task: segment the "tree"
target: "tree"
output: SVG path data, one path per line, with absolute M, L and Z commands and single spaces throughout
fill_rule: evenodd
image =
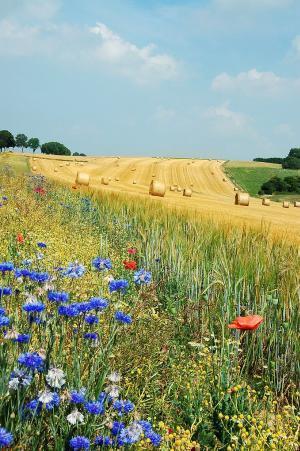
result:
M 284 159 L 283 158 L 275 157 L 265 158 L 257 157 L 259 158 L 254 158 L 253 161 L 262 162 L 273 163 L 278 164 L 282 164 L 282 163 Z
M 62 144 L 58 142 L 50 142 L 43 144 L 41 147 L 41 152 L 45 154 L 61 155 L 65 155 L 69 156 L 71 155 L 71 151 L 66 147 Z
M 292 148 L 289 153 L 288 157 L 292 157 L 299 158 L 300 160 L 300 148 Z
M 16 147 L 21 147 L 23 153 L 24 146 L 26 149 L 27 145 L 27 141 L 28 139 L 26 135 L 24 134 L 17 134 L 15 138 Z
M 283 168 L 288 169 L 300 169 L 300 158 L 294 157 L 290 157 L 290 156 L 285 159 L 284 158 L 283 165 L 282 163 Z
M 1 130 L 0 133 L 0 149 L 1 151 L 6 148 L 15 147 L 16 144 L 15 141 L 14 137 L 9 131 L 5 130 Z
M 40 143 L 38 138 L 32 138 L 28 140 L 27 147 L 31 148 L 33 152 L 34 154 L 35 152 L 36 151 L 39 146 L 40 148 Z
M 79 156 L 81 155 L 77 152 L 75 152 L 74 151 L 73 156 Z

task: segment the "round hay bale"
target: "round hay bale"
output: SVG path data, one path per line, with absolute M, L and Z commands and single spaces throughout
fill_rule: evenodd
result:
M 35 167 L 34 165 L 32 168 L 32 171 L 36 171 L 37 169 L 36 165 Z
M 70 162 L 68 162 L 67 161 L 66 166 L 70 166 Z
M 156 180 L 152 180 L 150 186 L 149 190 L 149 194 L 153 196 L 163 197 L 165 196 L 166 188 L 165 183 Z
M 235 196 L 235 205 L 248 206 L 249 206 L 249 194 L 247 193 L 238 192 Z
M 188 188 L 185 188 L 183 191 L 183 196 L 187 197 L 191 197 L 192 195 L 192 190 Z
M 63 167 L 65 166 L 61 163 L 60 165 L 59 163 L 59 167 Z
M 75 183 L 79 185 L 83 185 L 88 186 L 90 182 L 90 178 L 89 174 L 81 172 L 77 172 L 76 180 Z
M 157 176 L 154 174 L 152 174 L 153 179 L 155 177 Z
M 299 208 L 300 206 L 300 202 L 299 201 L 295 201 L 294 203 L 294 207 L 295 207 Z
M 266 198 L 263 198 L 262 201 L 262 205 L 266 206 L 270 206 L 270 199 Z
M 33 161 L 36 161 L 38 159 L 35 157 L 33 157 Z
M 173 185 L 170 186 L 170 191 L 176 191 L 176 187 Z
M 283 201 L 282 205 L 284 209 L 285 208 L 289 208 L 290 205 L 288 201 Z
M 182 190 L 181 185 L 180 187 L 178 184 L 177 189 L 178 192 L 182 192 Z
M 109 185 L 109 178 L 107 177 L 103 177 L 105 176 L 101 177 L 101 184 L 105 185 Z
M 136 171 L 136 168 L 132 168 L 131 171 Z
M 82 162 L 80 162 L 80 166 L 84 166 L 84 163 Z
M 58 172 L 58 170 L 55 166 L 54 171 L 54 172 Z
M 136 180 L 132 180 L 134 181 L 131 183 L 136 184 L 137 184 L 137 181 Z
M 112 180 L 110 176 L 108 179 L 110 182 Z
M 238 191 L 240 190 L 236 187 L 234 187 L 234 191 Z
M 225 178 L 223 178 L 223 182 L 227 182 L 227 179 Z
M 115 181 L 119 181 L 120 180 L 119 177 L 115 177 Z
M 192 183 L 191 182 L 190 187 L 193 187 L 195 185 Z
M 214 172 L 211 172 L 211 175 L 214 175 Z

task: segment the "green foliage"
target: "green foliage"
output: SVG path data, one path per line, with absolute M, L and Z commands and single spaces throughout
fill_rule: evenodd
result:
M 300 176 L 294 176 L 296 177 L 288 176 L 283 179 L 279 177 L 273 177 L 268 181 L 262 184 L 260 192 L 260 194 L 270 194 L 282 192 L 285 192 L 300 193 Z
M 283 160 L 283 158 L 274 157 L 268 158 L 263 158 L 257 157 L 259 158 L 254 158 L 253 161 L 261 162 L 272 163 L 278 164 L 282 164 Z
M 6 148 L 15 147 L 16 143 L 13 135 L 7 130 L 1 130 L 0 133 L 0 151 L 1 151 Z
M 65 155 L 69 156 L 71 155 L 71 151 L 66 147 L 62 144 L 58 142 L 50 142 L 43 144 L 41 147 L 41 152 L 45 154 L 61 155 Z
M 263 184 L 267 182 L 273 177 L 280 177 L 281 179 L 288 176 L 300 176 L 300 170 L 295 170 L 281 169 L 280 167 L 276 168 L 268 167 L 235 167 L 225 166 L 225 170 L 229 177 L 239 186 L 247 192 L 252 196 L 257 196 L 260 191 Z
M 33 152 L 34 154 L 35 152 L 36 151 L 39 146 L 40 148 L 40 143 L 38 138 L 32 138 L 28 140 L 27 147 L 31 148 Z
M 291 157 L 300 158 L 300 148 L 292 148 L 290 151 L 288 156 Z
M 86 156 L 86 154 L 82 153 L 75 152 L 74 151 L 73 156 Z
M 21 147 L 23 153 L 24 146 L 26 149 L 28 142 L 27 144 L 28 138 L 25 134 L 17 134 L 15 138 L 16 147 Z
M 294 157 L 295 156 L 290 156 L 285 159 L 284 158 L 283 165 L 282 163 L 283 168 L 288 169 L 300 169 L 300 158 Z

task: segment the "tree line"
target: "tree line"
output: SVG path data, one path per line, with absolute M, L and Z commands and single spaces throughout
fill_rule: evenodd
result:
M 51 142 L 45 143 L 41 145 L 38 138 L 28 138 L 25 134 L 21 133 L 15 136 L 7 130 L 0 130 L 0 153 L 4 150 L 17 147 L 17 148 L 21 148 L 22 152 L 26 149 L 30 148 L 34 154 L 39 147 L 41 149 L 41 153 L 47 154 L 72 156 L 72 152 L 65 146 L 61 143 L 57 142 Z M 87 156 L 83 153 L 73 152 L 73 156 Z
M 259 194 L 270 194 L 286 192 L 293 193 L 300 193 L 300 176 L 289 176 L 282 178 L 275 176 L 266 182 L 262 184 Z
M 259 157 L 254 159 L 253 161 L 264 162 L 281 164 L 284 169 L 300 169 L 300 148 L 294 148 L 290 149 L 289 154 L 284 158 L 273 157 L 269 158 L 261 158 Z

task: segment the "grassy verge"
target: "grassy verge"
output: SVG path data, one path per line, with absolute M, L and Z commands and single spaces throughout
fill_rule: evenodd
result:
M 224 165 L 224 169 L 226 173 L 233 181 L 236 184 L 252 196 L 257 196 L 262 184 L 267 181 L 272 177 L 277 176 L 283 178 L 289 176 L 293 176 L 300 175 L 300 170 L 291 170 L 283 169 L 278 165 L 271 165 L 271 168 L 266 165 L 253 167 L 250 161 L 249 163 L 249 167 L 245 167 L 245 163 L 240 166 L 231 165 L 230 162 Z
M 134 430 L 139 440 L 120 449 L 198 450 L 237 449 L 254 450 L 297 449 L 298 429 L 296 410 L 299 397 L 296 386 L 299 369 L 299 348 L 297 337 L 299 326 L 298 270 L 300 264 L 298 250 L 289 244 L 267 241 L 268 230 L 257 232 L 235 229 L 167 210 L 160 206 L 107 193 L 73 192 L 35 177 L 30 180 L 4 175 L 0 179 L 1 196 L 5 198 L 0 211 L 0 249 L 2 261 L 12 261 L 16 268 L 29 269 L 25 260 L 32 260 L 29 271 L 50 276 L 46 283 L 25 275 L 16 277 L 14 272 L 2 270 L 0 287 L 11 287 L 11 295 L 1 295 L 1 302 L 11 323 L 5 328 L 12 338 L 1 338 L 0 424 L 12 432 L 16 449 L 32 450 L 49 449 L 57 450 L 68 449 L 70 440 L 79 435 L 90 439 L 91 449 L 99 449 L 94 444 L 95 437 L 106 435 L 112 449 L 123 446 L 120 441 Z M 122 373 L 120 398 L 133 400 L 136 409 L 120 415 L 110 400 L 105 398 L 103 413 L 92 414 L 90 402 L 103 398 L 102 392 L 111 389 L 107 376 L 114 371 Z M 28 388 L 8 389 L 14 368 L 25 369 L 17 360 L 21 353 L 35 351 L 45 356 L 42 371 L 25 370 L 33 376 Z M 228 324 L 239 314 L 261 314 L 265 318 L 258 330 L 241 332 L 228 329 Z M 75 407 L 70 401 L 70 392 L 84 388 L 86 401 L 75 406 L 84 416 L 84 423 L 70 424 L 67 419 Z M 152 274 L 152 282 L 135 284 L 132 271 L 125 269 L 123 261 L 130 259 Z M 59 388 L 50 388 L 46 378 L 53 365 L 65 373 L 65 383 Z M 60 401 L 54 405 L 35 404 L 37 411 L 27 406 L 47 390 L 58 394 Z M 71 310 L 62 315 L 59 303 L 49 300 L 48 292 L 68 293 Z M 64 277 L 61 269 L 76 261 L 84 266 L 85 272 L 77 277 Z M 42 314 L 34 310 L 32 321 L 22 306 L 35 297 L 45 306 Z M 110 292 L 107 276 L 129 281 L 127 291 Z M 85 312 L 92 297 L 108 299 L 107 309 Z M 97 269 L 92 262 L 98 256 L 110 259 L 113 265 Z M 132 324 L 115 322 L 115 313 L 120 310 L 133 319 Z M 123 433 L 114 435 L 111 426 L 114 421 L 122 421 L 127 427 Z M 140 432 L 136 422 L 141 419 L 150 421 L 153 429 Z M 14 332 L 31 335 L 29 343 L 14 341 Z M 45 194 L 35 193 L 33 187 L 44 185 Z M 97 339 L 85 338 L 86 333 L 97 335 Z M 91 315 L 99 319 L 94 322 L 85 321 Z M 25 242 L 15 239 L 21 232 Z M 38 242 L 44 242 L 47 248 L 39 248 Z M 137 250 L 135 254 L 128 254 L 128 248 Z
M 30 169 L 28 164 L 28 160 L 24 156 L 18 155 L 9 152 L 5 152 L 7 153 L 0 154 L 0 171 L 3 173 L 7 173 L 9 170 L 12 174 L 17 175 L 21 175 L 28 174 L 30 173 Z

